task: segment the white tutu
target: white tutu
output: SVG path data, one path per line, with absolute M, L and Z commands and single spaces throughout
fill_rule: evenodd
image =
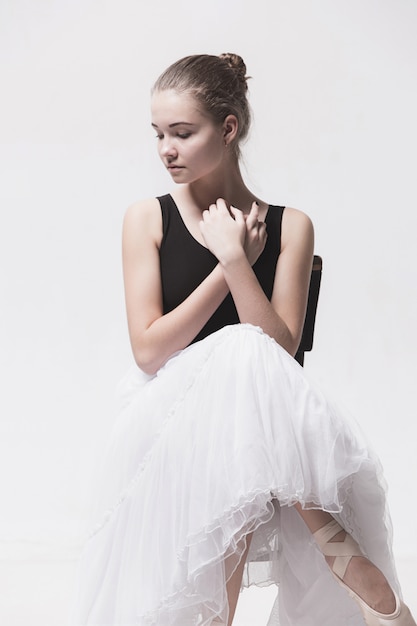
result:
M 269 622 L 270 626 L 364 626 L 357 605 L 335 581 L 305 524 L 291 504 L 297 503 L 329 511 L 351 532 L 369 558 L 382 570 L 395 590 L 399 591 L 391 551 L 392 534 L 380 466 L 356 424 L 341 416 L 309 381 L 304 371 L 277 343 L 258 328 L 247 324 L 228 326 L 173 356 L 153 378 L 134 368 L 123 384 L 124 406 L 114 428 L 102 475 L 96 526 L 84 549 L 71 623 L 75 626 L 200 626 L 227 620 L 226 580 L 231 576 L 245 547 L 245 536 L 255 530 L 244 570 L 243 585 L 278 584 L 279 594 Z

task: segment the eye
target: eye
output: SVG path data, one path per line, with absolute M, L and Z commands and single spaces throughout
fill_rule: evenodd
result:
M 156 137 L 157 139 L 161 140 L 163 139 L 163 135 L 161 134 L 157 134 Z
M 190 137 L 191 135 L 190 131 L 185 133 L 178 133 L 178 135 L 177 136 L 182 139 L 186 139 Z

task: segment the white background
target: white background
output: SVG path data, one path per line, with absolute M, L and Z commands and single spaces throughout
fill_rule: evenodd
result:
M 7 593 L 0 602 L 0 611 L 9 626 L 38 622 L 44 626 L 65 624 L 66 604 L 87 511 L 94 463 L 115 417 L 115 386 L 131 361 L 125 321 L 120 256 L 121 221 L 126 207 L 136 199 L 166 193 L 173 185 L 157 159 L 149 113 L 149 89 L 164 67 L 187 53 L 238 52 L 247 62 L 254 121 L 251 137 L 245 149 L 245 177 L 253 191 L 269 202 L 299 207 L 310 215 L 316 227 L 316 250 L 325 260 L 313 354 L 306 356 L 306 367 L 342 406 L 358 418 L 381 458 L 390 488 L 389 497 L 395 531 L 395 550 L 402 572 L 417 562 L 415 479 L 417 475 L 416 432 L 417 272 L 416 268 L 417 4 L 415 0 L 215 0 L 203 3 L 187 0 L 142 2 L 128 0 L 0 0 L 1 105 L 0 126 L 0 266 L 1 270 L 0 435 L 0 588 Z M 416 606 L 415 576 L 402 581 L 410 606 Z

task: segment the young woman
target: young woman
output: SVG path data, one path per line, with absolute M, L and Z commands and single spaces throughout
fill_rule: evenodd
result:
M 127 315 L 133 353 L 137 365 L 125 381 L 125 403 L 111 439 L 103 474 L 100 504 L 103 514 L 87 545 L 81 564 L 78 595 L 72 623 L 78 626 L 188 625 L 231 624 L 241 585 L 277 583 L 280 593 L 269 623 L 284 626 L 387 626 L 416 626 L 408 609 L 401 599 L 391 551 L 391 530 L 380 467 L 357 426 L 339 414 L 311 384 L 293 357 L 299 344 L 304 320 L 313 253 L 313 229 L 309 218 L 298 210 L 266 204 L 246 187 L 239 169 L 239 146 L 247 134 L 250 122 L 245 65 L 240 57 L 228 54 L 219 56 L 197 55 L 181 59 L 161 74 L 152 91 L 152 122 L 161 159 L 177 186 L 171 194 L 131 205 L 124 220 L 123 254 Z

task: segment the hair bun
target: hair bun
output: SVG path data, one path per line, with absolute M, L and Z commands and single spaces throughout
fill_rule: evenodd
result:
M 232 53 L 223 53 L 218 56 L 225 61 L 230 68 L 234 70 L 238 78 L 247 91 L 247 79 L 249 78 L 246 74 L 246 66 L 243 60 L 239 55 Z

